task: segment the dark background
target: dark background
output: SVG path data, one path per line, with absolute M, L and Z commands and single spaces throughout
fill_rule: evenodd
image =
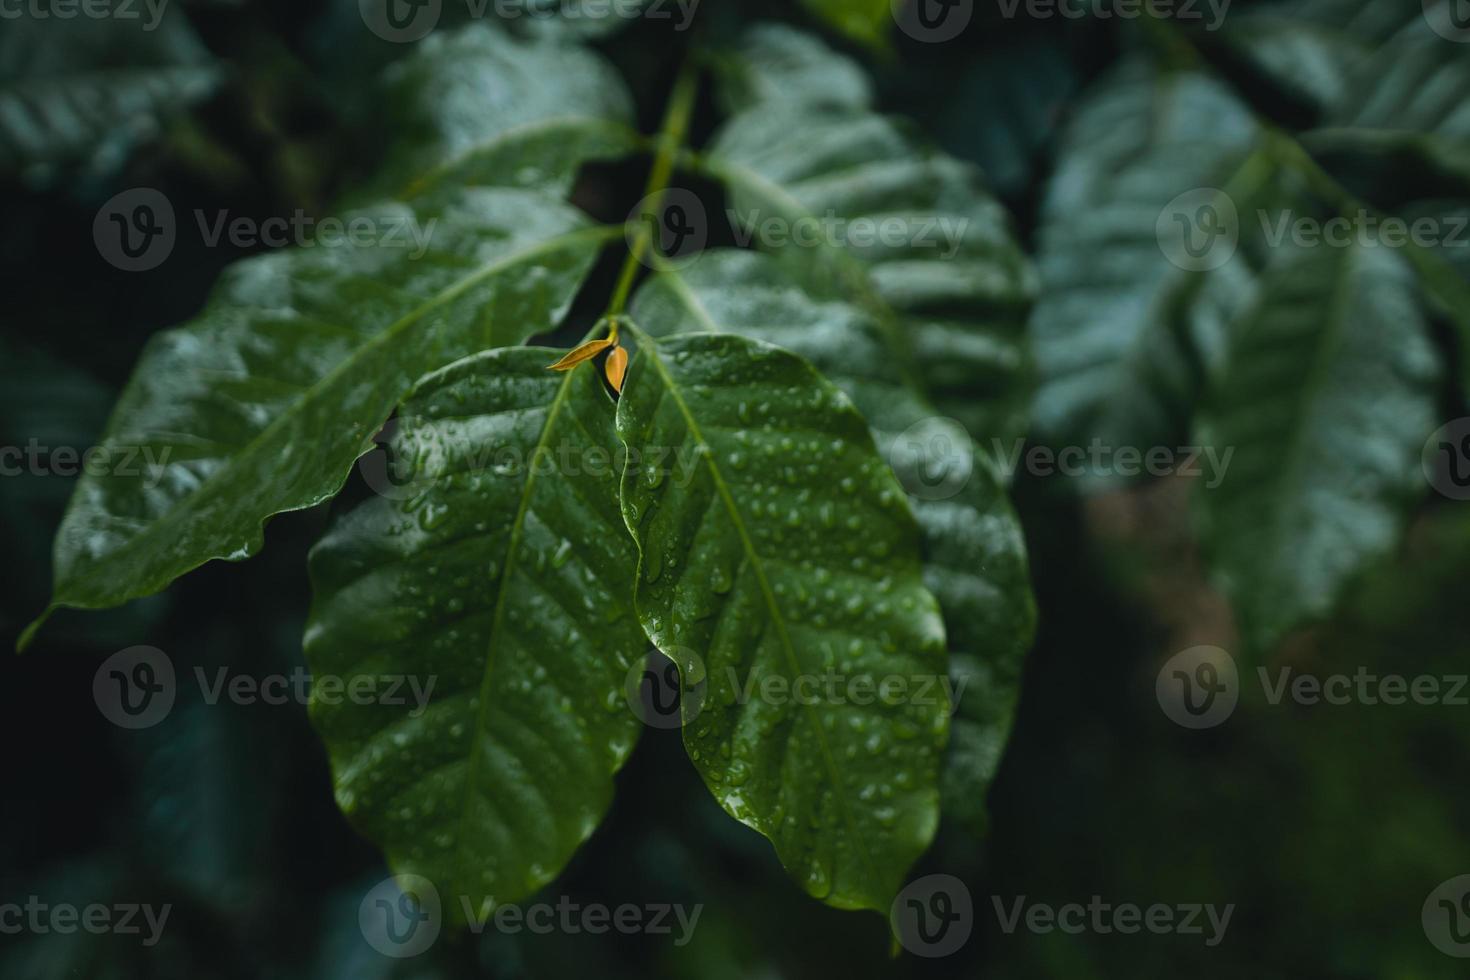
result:
M 326 509 L 274 519 L 263 555 L 242 564 L 212 563 L 158 596 L 106 614 L 60 613 L 27 655 L 7 657 L 0 681 L 0 749 L 6 762 L 0 821 L 0 902 L 172 903 L 167 930 L 152 950 L 128 936 L 0 935 L 0 977 L 105 977 L 814 976 L 1434 978 L 1464 976 L 1464 966 L 1433 949 L 1420 926 L 1420 905 L 1439 882 L 1470 871 L 1466 706 L 1270 706 L 1253 682 L 1227 724 L 1198 733 L 1173 725 L 1155 702 L 1154 676 L 1169 654 L 1198 642 L 1230 643 L 1230 612 L 1202 578 L 1183 513 L 1189 487 L 1171 482 L 1082 501 L 1064 481 L 1021 477 L 1014 493 L 1026 526 L 1041 620 L 1013 740 L 990 796 L 992 832 L 979 842 L 948 826 L 916 871 L 961 876 L 976 901 L 976 932 L 961 954 L 933 962 L 889 955 L 887 929 L 876 915 L 838 912 L 809 899 L 783 873 L 766 841 L 725 817 L 700 785 L 674 733 L 646 730 L 606 822 L 541 900 L 705 904 L 692 943 L 679 949 L 668 936 L 518 935 L 444 940 L 419 960 L 390 961 L 364 944 L 356 919 L 362 895 L 388 873 L 378 853 L 350 830 L 333 803 L 325 757 L 300 705 L 206 705 L 191 677 L 194 666 L 259 677 L 303 668 L 300 641 L 309 595 L 304 556 L 327 522 Z M 367 43 L 352 1 L 187 5 L 202 44 L 229 69 L 216 94 L 116 159 L 0 182 L 0 445 L 91 446 L 148 335 L 197 311 L 219 270 L 241 253 L 182 239 L 162 268 L 134 275 L 113 270 L 95 250 L 90 226 L 100 204 L 122 187 L 161 187 L 182 215 L 199 206 L 259 218 L 325 208 L 379 152 L 369 80 L 396 49 Z M 949 150 L 983 165 L 1029 241 L 1054 134 L 1069 101 L 1126 42 L 1120 23 L 983 20 L 958 39 L 944 46 L 899 45 L 877 68 L 885 108 L 917 117 Z M 1336 621 L 1296 636 L 1275 658 L 1307 672 L 1463 673 L 1470 644 L 1470 512 L 1444 501 L 1420 514 L 1401 553 L 1358 584 Z M 11 639 L 47 602 L 50 542 L 74 481 L 57 475 L 0 476 L 0 631 Z M 1207 949 L 1203 936 L 1004 934 L 990 900 L 1086 904 L 1095 894 L 1112 903 L 1235 903 L 1225 942 Z M 161 725 L 132 733 L 109 724 L 92 701 L 92 676 L 108 654 L 143 642 L 166 650 L 181 678 L 179 702 Z M 668 84 L 671 45 L 658 26 L 639 22 L 601 45 L 644 97 Z M 578 201 L 607 221 L 638 196 L 639 166 L 594 173 Z M 0 79 L 20 58 L 0 22 Z M 602 269 L 588 291 L 603 290 L 613 269 Z

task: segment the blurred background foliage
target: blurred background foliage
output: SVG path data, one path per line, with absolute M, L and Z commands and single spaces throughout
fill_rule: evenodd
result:
M 444 940 L 419 960 L 389 961 L 363 943 L 356 920 L 361 896 L 387 873 L 378 854 L 351 832 L 333 803 L 324 753 L 300 706 L 206 704 L 191 682 L 165 723 L 138 733 L 113 728 L 92 703 L 92 675 L 105 655 L 143 640 L 167 651 L 181 676 L 221 668 L 256 677 L 304 669 L 299 646 L 308 599 L 304 555 L 327 521 L 318 511 L 273 520 L 263 555 L 243 565 L 210 564 L 161 595 L 106 614 L 62 614 L 36 650 L 8 662 L 0 700 L 7 778 L 0 824 L 0 901 L 173 903 L 174 911 L 157 948 L 125 936 L 0 936 L 0 974 L 8 978 L 621 976 L 686 978 L 838 976 L 1451 978 L 1464 970 L 1425 941 L 1419 907 L 1438 882 L 1470 870 L 1470 793 L 1462 780 L 1470 733 L 1464 707 L 1272 706 L 1253 682 L 1227 725 L 1189 733 L 1164 717 L 1153 694 L 1159 664 L 1189 644 L 1233 642 L 1232 615 L 1202 574 L 1184 488 L 1171 481 L 1084 498 L 1062 480 L 1019 476 L 1014 490 L 1030 545 L 1041 623 L 1012 740 L 990 795 L 990 835 L 979 841 L 949 825 L 916 871 L 958 874 L 976 899 L 976 932 L 961 954 L 937 961 L 889 957 L 887 931 L 875 917 L 833 911 L 801 895 L 760 837 L 726 819 L 695 779 L 674 733 L 647 730 L 605 824 L 548 893 L 586 902 L 705 904 L 693 942 L 678 948 L 665 936 L 522 935 Z M 90 446 L 148 335 L 191 315 L 236 249 L 179 247 L 161 270 L 122 274 L 97 255 L 90 227 L 98 206 L 121 187 L 160 187 L 182 215 L 197 207 L 257 218 L 322 209 L 377 159 L 372 78 L 402 50 L 363 31 L 356 0 L 173 3 L 160 30 L 146 34 L 105 21 L 0 23 L 0 284 L 6 298 L 0 353 L 0 446 Z M 896 36 L 886 52 L 850 49 L 875 65 L 882 107 L 916 118 L 948 150 L 983 166 L 1029 245 L 1067 108 L 1135 37 L 1120 20 L 1009 19 L 978 3 L 975 22 L 956 42 L 927 46 Z M 1297 634 L 1272 659 L 1304 671 L 1453 675 L 1466 670 L 1470 612 L 1458 593 L 1470 574 L 1470 513 L 1444 500 L 1417 515 L 1404 547 L 1361 579 L 1333 621 Z M 1004 934 L 989 899 L 1044 902 L 1236 903 L 1225 942 L 1207 949 L 1201 936 Z M 46 603 L 51 538 L 72 486 L 63 476 L 0 477 L 1 626 L 10 637 Z M 1270 6 L 1240 1 L 1230 12 L 1244 27 L 1230 42 L 1246 90 L 1288 117 L 1312 115 L 1327 67 L 1305 55 L 1313 38 L 1273 26 Z M 623 70 L 650 116 L 672 68 L 666 27 L 639 21 L 596 43 Z M 1388 153 L 1341 177 L 1357 190 L 1412 199 L 1451 196 L 1459 176 L 1413 163 Z M 593 174 L 579 202 L 608 220 L 636 196 L 642 174 L 633 166 Z M 8 126 L 7 105 L 39 106 L 58 137 L 42 149 Z M 738 13 L 813 23 L 789 4 L 746 2 Z M 1288 99 L 1259 82 L 1271 64 L 1298 67 Z M 707 0 L 709 17 L 734 17 L 730 0 Z

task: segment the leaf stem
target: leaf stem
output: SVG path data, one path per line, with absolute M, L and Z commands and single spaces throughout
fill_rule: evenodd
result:
M 653 242 L 653 234 L 674 167 L 685 142 L 698 91 L 698 67 L 694 58 L 690 56 L 685 59 L 676 80 L 658 133 L 653 141 L 656 151 L 637 216 L 638 230 L 624 263 L 606 315 L 613 339 L 617 336 L 618 322 L 624 311 L 640 265 L 646 264 Z

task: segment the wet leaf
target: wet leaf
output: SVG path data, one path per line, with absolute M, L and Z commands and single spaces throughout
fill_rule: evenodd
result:
M 274 514 L 310 507 L 334 496 L 358 456 L 416 377 L 480 349 L 519 343 L 558 324 L 604 243 L 622 232 L 600 227 L 558 198 L 584 152 L 603 143 L 564 141 L 575 119 L 599 132 L 627 121 L 584 114 L 627 108 L 612 79 L 603 79 L 604 94 L 542 128 L 522 118 L 530 108 L 553 109 L 539 94 L 544 78 L 584 69 L 592 55 L 574 48 L 509 41 L 481 24 L 423 50 L 399 72 L 402 85 L 429 86 L 438 67 L 447 73 L 438 113 L 398 136 L 403 147 L 417 139 L 424 149 L 399 151 L 393 183 L 404 184 L 408 159 L 422 174 L 423 195 L 374 205 L 350 215 L 381 231 L 368 242 L 279 251 L 232 265 L 199 318 L 154 337 L 112 416 L 102 444 L 115 457 L 145 450 L 164 462 L 153 471 L 84 476 L 58 534 L 53 607 L 103 608 L 163 589 L 175 578 L 212 559 L 244 560 L 261 548 L 263 523 Z M 486 166 L 519 161 L 539 175 L 522 187 L 474 186 Z M 480 97 L 488 87 L 520 107 L 514 117 L 486 113 Z M 446 48 L 465 57 L 435 60 Z M 409 247 L 417 230 L 423 252 Z
M 618 432 L 631 450 L 622 484 L 622 511 L 640 546 L 636 604 L 644 629 L 658 647 L 686 668 L 693 656 L 702 662 L 709 689 L 697 713 L 686 710 L 684 745 L 707 785 L 728 813 L 770 838 L 787 870 L 809 893 L 836 907 L 887 910 L 908 868 L 927 847 L 938 824 L 938 767 L 949 724 L 945 697 L 843 697 L 852 684 L 870 685 L 898 676 L 911 686 L 945 674 L 944 633 L 937 602 L 923 584 L 917 524 L 891 471 L 877 453 L 865 422 L 848 399 L 796 355 L 733 335 L 687 335 L 657 340 L 642 335 L 618 408 Z M 812 696 L 809 687 L 841 675 L 837 696 Z M 781 684 L 784 697 L 764 685 Z
M 432 699 L 420 713 L 407 685 L 402 704 L 360 703 L 314 697 L 310 713 L 330 752 L 337 800 L 354 824 L 385 851 L 395 872 L 421 875 L 436 884 L 446 915 L 462 920 L 461 895 L 479 912 L 483 899 L 514 903 L 549 882 L 596 827 L 612 798 L 613 776 L 632 750 L 641 724 L 622 699 L 623 676 L 647 645 L 632 608 L 632 572 L 637 558 L 618 509 L 612 408 L 594 371 L 548 374 L 544 348 L 515 348 L 478 354 L 427 376 L 401 408 L 389 451 L 406 465 L 391 484 L 372 481 L 381 494 L 342 516 L 311 554 L 314 599 L 304 646 L 313 677 L 353 679 L 397 675 L 417 679 L 421 691 L 433 680 Z

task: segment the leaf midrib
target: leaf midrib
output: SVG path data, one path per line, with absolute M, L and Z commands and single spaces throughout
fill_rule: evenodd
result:
M 465 843 L 470 839 L 469 830 L 471 803 L 492 701 L 491 686 L 495 656 L 504 619 L 510 583 L 519 566 L 519 557 L 525 524 L 538 474 L 537 461 L 547 445 L 570 392 L 575 372 L 567 371 L 549 407 L 546 421 L 529 458 L 530 463 L 511 531 L 491 622 L 475 722 L 472 732 L 474 740 L 469 757 L 461 805 L 460 824 L 455 847 L 455 868 L 466 867 Z M 469 895 L 466 888 L 461 894 Z

